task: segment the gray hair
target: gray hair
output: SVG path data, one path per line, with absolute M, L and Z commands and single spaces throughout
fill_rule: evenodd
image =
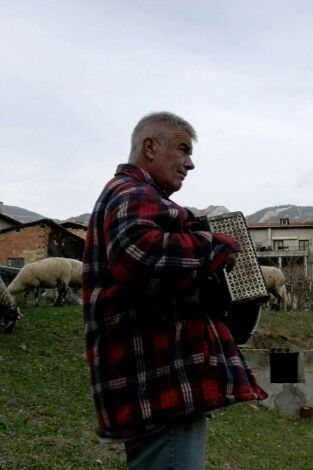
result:
M 133 160 L 144 139 L 148 136 L 147 131 L 154 130 L 154 135 L 158 137 L 163 144 L 167 142 L 167 133 L 170 127 L 171 129 L 182 127 L 190 136 L 192 140 L 197 141 L 197 135 L 195 129 L 185 120 L 179 116 L 169 112 L 164 111 L 162 112 L 154 112 L 144 116 L 137 124 L 132 132 L 131 141 L 131 149 L 129 158 L 129 162 Z

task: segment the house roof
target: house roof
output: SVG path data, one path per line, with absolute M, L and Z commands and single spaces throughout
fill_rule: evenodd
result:
M 86 230 L 87 230 L 88 226 L 82 223 L 71 221 L 64 221 L 66 222 L 61 222 L 60 225 L 65 228 L 79 229 Z
M 18 220 L 11 217 L 5 214 L 1 213 L 0 214 L 0 219 L 1 219 L 7 222 L 12 224 L 13 225 L 18 225 L 21 223 Z
M 258 229 L 271 228 L 280 228 L 284 229 L 301 228 L 307 227 L 309 228 L 313 228 L 313 221 L 302 222 L 294 221 L 289 221 L 289 223 L 282 224 L 279 222 L 270 222 L 254 223 L 248 222 L 248 228 Z

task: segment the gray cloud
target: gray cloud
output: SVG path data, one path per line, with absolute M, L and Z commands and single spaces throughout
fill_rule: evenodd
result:
M 248 214 L 268 205 L 291 203 L 311 206 L 313 196 L 310 184 L 313 141 L 312 133 L 313 39 L 312 25 L 313 7 L 310 1 L 266 1 L 209 2 L 202 0 L 192 3 L 177 1 L 104 1 L 69 0 L 62 2 L 21 1 L 10 2 L 5 0 L 1 2 L 0 34 L 0 51 L 2 66 L 0 82 L 0 155 L 5 164 L 2 173 L 2 199 L 6 204 L 22 206 L 51 217 L 64 218 L 91 210 L 99 191 L 113 173 L 117 164 L 127 159 L 130 133 L 137 120 L 151 110 L 169 109 L 189 119 L 198 130 L 199 140 L 194 153 L 196 168 L 175 198 L 183 204 L 203 208 L 211 204 L 219 204 Z

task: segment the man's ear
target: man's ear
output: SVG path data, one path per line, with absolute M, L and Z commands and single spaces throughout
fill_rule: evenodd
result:
M 144 154 L 150 161 L 154 160 L 155 156 L 156 148 L 156 142 L 150 137 L 148 137 L 143 140 L 143 148 Z

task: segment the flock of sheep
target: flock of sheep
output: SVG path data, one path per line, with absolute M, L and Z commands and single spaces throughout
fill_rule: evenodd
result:
M 0 276 L 0 325 L 3 331 L 10 333 L 13 331 L 16 320 L 21 317 L 21 312 L 16 303 L 14 296 L 24 291 L 26 297 L 28 292 L 35 291 L 35 305 L 38 306 L 39 298 L 39 288 L 53 289 L 57 289 L 57 296 L 54 304 L 59 306 L 63 305 L 69 287 L 82 288 L 82 262 L 75 259 L 65 258 L 59 258 L 46 258 L 42 260 L 26 264 L 19 272 L 10 284 L 6 287 Z M 286 280 L 282 271 L 278 268 L 266 266 L 261 266 L 268 292 L 275 298 L 279 310 L 280 305 L 286 310 L 287 304 Z
M 0 324 L 5 332 L 12 332 L 16 322 L 21 316 L 20 310 L 16 303 L 14 296 L 22 292 L 26 294 L 31 291 L 35 291 L 35 305 L 38 306 L 39 298 L 39 288 L 57 289 L 57 297 L 55 301 L 55 306 L 61 306 L 64 302 L 69 287 L 81 288 L 82 284 L 82 262 L 75 259 L 56 257 L 51 257 L 35 262 L 27 264 L 22 268 L 10 284 L 6 287 L 0 276 Z
M 62 306 L 69 287 L 80 288 L 82 285 L 82 262 L 75 259 L 56 257 L 51 257 L 35 262 L 27 264 L 22 268 L 7 288 L 0 276 L 0 325 L 4 332 L 12 332 L 16 322 L 21 316 L 20 310 L 16 303 L 14 296 L 19 293 L 24 292 L 26 296 L 31 290 L 35 291 L 35 305 L 38 306 L 40 288 L 53 288 L 57 289 L 57 297 L 55 301 L 55 305 Z M 285 276 L 279 268 L 263 266 L 261 266 L 265 281 L 268 291 L 276 300 L 278 307 L 282 306 L 285 310 L 287 306 L 287 297 Z
M 275 267 L 269 266 L 261 266 L 261 268 L 265 281 L 269 294 L 273 296 L 276 301 L 276 309 L 280 309 L 281 306 L 285 311 L 288 307 L 288 299 L 286 285 L 286 279 L 284 274 L 281 269 Z

